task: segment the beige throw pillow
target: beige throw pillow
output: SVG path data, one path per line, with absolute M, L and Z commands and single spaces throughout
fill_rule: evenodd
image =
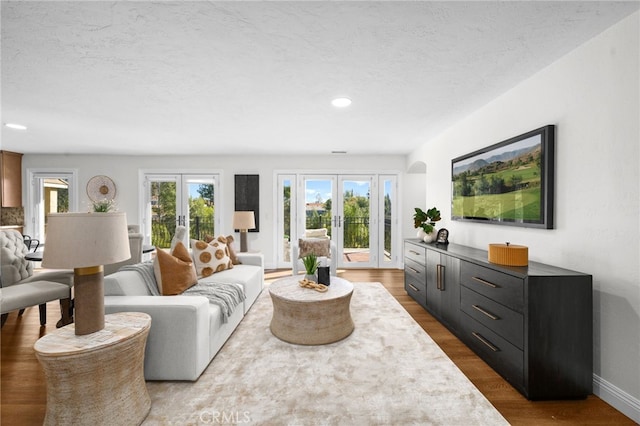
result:
M 310 238 L 306 238 L 304 239 L 299 239 L 298 245 L 299 249 L 299 258 L 303 258 L 309 254 L 314 254 L 319 257 L 330 257 L 330 239 Z
M 305 230 L 305 237 L 308 238 L 320 238 L 324 239 L 328 238 L 327 233 L 327 229 L 325 228 L 320 228 L 318 229 L 309 229 Z
M 154 260 L 154 272 L 159 290 L 162 295 L 175 295 L 180 294 L 197 283 L 197 278 L 194 266 L 190 256 L 184 244 L 178 242 L 175 247 L 172 254 L 170 254 L 162 250 L 157 250 L 156 256 Z
M 218 236 L 208 244 L 206 242 L 198 240 L 192 240 L 191 245 L 196 267 L 196 272 L 199 277 L 208 277 L 214 273 L 233 268 L 233 264 L 230 257 L 226 238 L 222 236 Z

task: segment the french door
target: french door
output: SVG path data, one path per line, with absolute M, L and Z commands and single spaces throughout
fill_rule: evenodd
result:
M 397 248 L 400 243 L 393 241 L 399 223 L 395 220 L 397 183 L 395 175 L 305 175 L 288 174 L 278 176 L 278 208 L 280 217 L 277 232 L 284 237 L 278 240 L 278 264 L 283 267 L 289 264 L 290 243 L 304 236 L 307 230 L 326 229 L 326 234 L 337 247 L 338 267 L 397 267 L 399 259 Z
M 189 239 L 203 239 L 208 235 L 214 236 L 217 230 L 221 229 L 219 215 L 215 214 L 219 191 L 217 188 L 220 177 L 216 174 L 157 174 L 147 173 L 144 178 L 145 202 L 143 225 L 145 240 L 149 241 L 158 248 L 169 248 L 177 226 L 181 225 L 187 227 Z

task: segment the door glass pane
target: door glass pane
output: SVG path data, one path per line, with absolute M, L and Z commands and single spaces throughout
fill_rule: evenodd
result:
M 67 179 L 50 178 L 42 179 L 43 185 L 43 192 L 44 196 L 43 203 L 44 209 L 45 239 L 48 219 L 47 216 L 50 213 L 64 213 L 69 211 L 69 184 Z
M 383 188 L 384 212 L 383 216 L 384 226 L 384 243 L 383 252 L 381 258 L 383 263 L 392 262 L 392 216 L 393 210 L 392 195 L 393 181 L 385 179 L 383 182 Z
M 316 229 L 327 228 L 327 236 L 331 237 L 331 218 L 333 182 L 331 179 L 305 179 L 305 212 L 306 216 L 305 223 L 305 229 Z
M 63 213 L 69 211 L 69 183 L 67 179 L 53 178 L 44 178 L 44 190 L 45 198 L 44 202 L 45 210 L 45 214 L 50 213 Z
M 368 180 L 343 180 L 343 186 L 342 190 L 343 198 L 343 224 L 342 228 L 343 236 L 342 240 L 343 258 L 345 262 L 369 262 L 371 253 L 370 242 L 370 212 L 371 182 Z
M 214 185 L 210 179 L 196 179 L 190 178 L 187 183 L 188 205 L 189 231 L 190 239 L 204 240 L 208 236 L 215 237 L 214 216 L 215 212 L 214 197 Z
M 169 248 L 175 231 L 176 223 L 176 193 L 177 185 L 175 181 L 172 182 L 150 181 L 151 201 L 151 244 L 159 248 Z
M 71 204 L 70 196 L 71 192 L 72 178 L 65 174 L 56 176 L 55 174 L 37 173 L 33 175 L 34 185 L 34 190 L 32 199 L 34 215 L 33 219 L 33 227 L 28 230 L 25 228 L 24 232 L 43 243 L 46 241 L 46 227 L 49 213 L 62 213 L 69 212 Z
M 291 213 L 292 201 L 291 197 L 292 183 L 290 179 L 284 179 L 282 182 L 282 204 L 283 212 L 282 210 L 283 224 L 283 235 L 281 236 L 284 242 L 282 256 L 285 262 L 291 262 L 290 255 L 291 248 L 290 244 L 291 238 Z

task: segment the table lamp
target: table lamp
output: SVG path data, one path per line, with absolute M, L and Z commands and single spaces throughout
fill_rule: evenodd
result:
M 240 252 L 247 252 L 247 230 L 251 229 L 255 229 L 255 217 L 253 211 L 235 211 L 233 217 L 233 227 L 240 231 Z
M 63 269 L 74 269 L 74 299 L 75 335 L 91 334 L 104 328 L 104 272 L 103 265 L 119 262 L 130 258 L 130 253 L 126 214 L 123 212 L 93 213 L 51 213 L 47 215 L 46 240 L 43 255 L 42 266 L 46 268 Z

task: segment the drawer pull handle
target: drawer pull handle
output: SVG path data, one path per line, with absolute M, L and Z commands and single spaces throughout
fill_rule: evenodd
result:
M 472 332 L 472 335 L 478 339 L 481 342 L 488 347 L 494 352 L 498 352 L 499 350 L 500 349 L 493 345 L 487 340 L 478 333 L 476 332 Z
M 417 292 L 421 291 L 416 287 L 411 284 L 408 284 L 410 288 Z
M 472 279 L 477 281 L 480 282 L 480 283 L 493 288 L 498 288 L 498 286 L 490 282 L 480 278 L 474 276 Z
M 421 274 L 419 273 L 421 272 L 407 265 L 405 265 L 407 269 L 409 269 L 415 273 L 417 274 Z
M 499 320 L 500 318 L 490 313 L 477 305 L 473 304 L 472 307 L 486 316 L 493 320 Z
M 409 249 L 409 252 L 417 256 L 421 255 L 422 254 L 413 250 Z

